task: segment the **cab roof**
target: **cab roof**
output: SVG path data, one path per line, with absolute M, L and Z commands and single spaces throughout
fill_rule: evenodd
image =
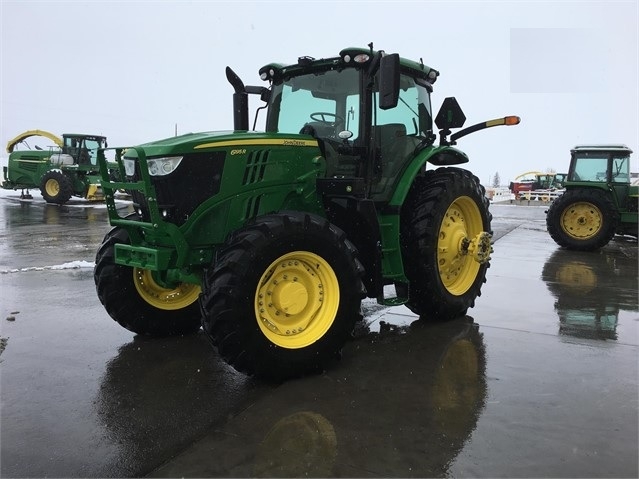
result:
M 577 145 L 570 151 L 574 152 L 581 151 L 609 151 L 629 154 L 633 152 L 630 148 L 623 144 L 600 144 L 598 145 Z
M 317 59 L 307 56 L 299 57 L 297 64 L 286 65 L 279 63 L 271 63 L 264 66 L 259 70 L 260 78 L 264 80 L 277 81 L 284 76 L 295 76 L 309 72 L 361 66 L 370 64 L 378 54 L 387 55 L 383 50 L 376 51 L 371 48 L 350 47 L 340 51 L 339 56 L 323 59 Z M 400 68 L 413 76 L 422 78 L 431 84 L 435 82 L 439 75 L 438 71 L 426 65 L 420 60 L 419 62 L 400 57 Z

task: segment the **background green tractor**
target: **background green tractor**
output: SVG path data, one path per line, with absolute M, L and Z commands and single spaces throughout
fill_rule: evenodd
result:
M 564 184 L 565 192 L 551 203 L 546 218 L 548 232 L 557 244 L 568 249 L 586 251 L 596 250 L 608 244 L 615 234 L 637 236 L 639 186 L 631 185 L 630 164 L 630 155 L 633 151 L 624 145 L 595 145 L 593 146 L 577 146 L 571 150 L 571 160 L 568 177 Z
M 30 130 L 9 141 L 6 151 L 10 154 L 7 166 L 3 168 L 4 180 L 2 184 L 3 189 L 22 190 L 21 198 L 32 198 L 28 189 L 39 188 L 44 199 L 49 203 L 64 204 L 74 195 L 90 200 L 104 200 L 100 185 L 100 178 L 97 163 L 97 153 L 99 148 L 104 148 L 108 145 L 104 136 L 77 134 L 63 134 L 61 138 L 51 133 L 40 130 Z M 38 147 L 32 150 L 14 150 L 15 146 L 33 136 L 42 136 L 54 142 L 56 146 L 45 150 Z
M 467 155 L 453 147 L 455 140 L 475 130 L 520 122 L 515 116 L 479 123 L 451 135 L 450 128 L 460 128 L 466 119 L 454 98 L 447 98 L 434 122 L 441 131 L 436 145 L 430 97 L 438 72 L 424 64 L 374 50 L 370 48 L 345 48 L 337 57 L 322 59 L 302 57 L 293 65 L 268 64 L 258 72 L 270 87 L 246 86 L 228 66 L 226 76 L 234 88 L 234 131 L 189 134 L 115 151 L 122 181 L 110 181 L 103 150 L 99 160 L 112 228 L 97 253 L 94 275 L 98 296 L 112 318 L 132 332 L 149 335 L 184 334 L 202 327 L 223 358 L 237 370 L 276 380 L 322 370 L 336 358 L 360 317 L 360 303 L 367 296 L 387 305 L 403 304 L 424 318 L 447 319 L 464 315 L 479 296 L 491 255 L 491 216 L 483 187 L 472 173 L 456 166 L 468 161 Z M 248 96 L 257 94 L 266 104 L 265 132 L 249 131 Z M 121 218 L 113 202 L 113 191 L 126 189 L 133 198 L 135 214 Z

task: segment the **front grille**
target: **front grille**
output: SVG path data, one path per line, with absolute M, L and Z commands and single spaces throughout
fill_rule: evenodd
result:
M 36 158 L 32 159 L 26 158 L 21 159 L 23 160 L 19 160 L 18 167 L 24 171 L 35 172 L 41 164 L 42 160 L 41 158 Z M 24 160 L 26 161 L 21 161 Z
M 247 162 L 242 184 L 247 185 L 259 182 L 263 180 L 269 155 L 269 150 L 258 150 L 260 151 L 250 152 Z
M 204 201 L 219 192 L 222 176 L 225 157 L 225 152 L 204 152 L 185 155 L 175 172 L 165 176 L 152 176 L 151 180 L 156 190 L 157 201 L 160 212 L 166 211 L 167 215 L 164 219 L 178 225 L 184 224 L 193 211 Z M 136 209 L 142 210 L 142 220 L 150 221 L 148 206 L 146 199 L 140 191 L 130 191 Z M 140 168 L 138 163 L 135 168 Z

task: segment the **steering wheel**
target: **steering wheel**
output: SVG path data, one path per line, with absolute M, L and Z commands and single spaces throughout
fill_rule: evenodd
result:
M 332 113 L 326 112 L 315 112 L 310 115 L 311 120 L 318 122 L 331 125 L 331 126 L 335 125 L 339 122 L 344 123 L 344 118 L 338 115 Z M 333 121 L 326 120 L 332 117 Z

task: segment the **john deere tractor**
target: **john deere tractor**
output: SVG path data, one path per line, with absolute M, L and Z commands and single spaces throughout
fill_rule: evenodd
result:
M 61 138 L 49 132 L 40 130 L 30 130 L 19 135 L 8 143 L 6 151 L 10 154 L 7 166 L 3 168 L 4 180 L 2 184 L 3 189 L 22 190 L 22 198 L 32 198 L 28 190 L 39 188 L 43 197 L 48 203 L 65 204 L 73 195 L 91 200 L 103 200 L 97 163 L 97 149 L 107 147 L 107 140 L 103 136 L 79 134 L 63 134 Z M 33 136 L 41 136 L 53 141 L 56 146 L 46 150 L 40 148 L 25 150 L 14 150 L 16 145 Z
M 519 117 L 507 117 L 477 124 L 452 134 L 450 129 L 462 127 L 466 119 L 454 98 L 447 98 L 434 121 L 439 129 L 439 142 L 434 129 L 430 97 L 438 72 L 427 65 L 370 48 L 346 48 L 333 58 L 300 57 L 296 64 L 267 64 L 258 73 L 270 86 L 246 86 L 228 66 L 225 74 L 233 87 L 234 131 L 188 134 L 138 146 L 114 149 L 123 181 L 110 181 L 102 150 L 98 156 L 112 229 L 97 252 L 94 275 L 98 297 L 112 318 L 127 329 L 142 335 L 185 334 L 202 328 L 223 358 L 240 372 L 277 380 L 322 370 L 337 358 L 360 316 L 360 301 L 367 296 L 387 305 L 404 305 L 426 319 L 446 319 L 464 315 L 474 303 L 485 280 L 491 252 L 491 216 L 483 187 L 472 173 L 457 166 L 469 161 L 467 155 L 453 146 L 459 137 L 487 127 L 519 123 Z M 265 132 L 249 131 L 248 95 L 257 95 L 266 105 Z M 126 189 L 132 196 L 136 213 L 121 218 L 113 202 L 113 191 Z
M 571 151 L 571 160 L 567 180 L 564 185 L 566 191 L 551 203 L 546 218 L 548 232 L 557 244 L 568 249 L 584 251 L 596 250 L 608 244 L 615 234 L 638 237 L 638 210 L 639 186 L 631 184 L 630 165 L 630 155 L 633 151 L 624 145 L 583 145 L 574 147 Z

